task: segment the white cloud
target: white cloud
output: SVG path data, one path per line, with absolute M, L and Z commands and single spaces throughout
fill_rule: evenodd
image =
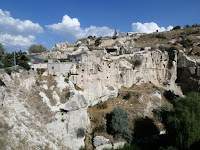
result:
M 34 44 L 35 36 L 30 35 L 30 36 L 25 37 L 21 35 L 12 35 L 5 33 L 6 34 L 0 33 L 0 42 L 7 48 L 12 48 L 17 47 L 22 49 L 26 48 L 27 49 L 30 45 Z
M 146 23 L 143 24 L 139 22 L 135 23 L 132 23 L 132 28 L 133 32 L 138 32 L 147 33 L 151 33 L 156 32 L 157 29 L 159 32 L 168 31 L 172 29 L 173 27 L 171 26 L 167 27 L 167 29 L 164 27 L 160 27 L 155 23 L 154 22 Z
M 33 23 L 32 21 L 28 20 L 22 21 L 18 19 L 12 18 L 10 12 L 8 11 L 2 11 L 0 8 L 0 30 L 1 32 L 8 33 L 14 35 L 33 35 L 38 34 L 42 32 L 43 32 L 43 28 L 37 23 Z
M 80 23 L 78 19 L 76 18 L 71 18 L 67 15 L 66 15 L 62 17 L 64 18 L 63 19 L 61 23 L 54 24 L 50 25 L 46 25 L 46 27 L 56 34 L 61 35 L 65 37 L 70 37 L 74 39 L 77 39 L 89 36 L 89 35 L 96 36 L 112 36 L 114 32 L 114 30 L 107 27 L 103 27 L 91 26 L 87 28 L 83 29 L 80 27 Z
M 28 20 L 23 21 L 12 17 L 9 11 L 4 11 L 0 9 L 0 43 L 2 43 L 7 50 L 10 51 L 14 49 L 14 45 L 15 47 L 15 51 L 17 47 L 22 49 L 23 50 L 27 50 L 28 47 L 32 44 L 34 44 L 35 36 L 36 35 L 43 32 L 44 31 L 42 27 L 37 23 L 33 23 L 32 21 Z

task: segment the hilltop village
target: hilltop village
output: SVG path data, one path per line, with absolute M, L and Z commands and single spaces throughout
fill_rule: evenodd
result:
M 37 54 L 30 55 L 31 61 L 30 63 L 31 67 L 30 71 L 19 70 L 19 72 L 12 72 L 10 76 L 4 72 L 0 72 L 1 76 L 0 81 L 0 90 L 2 107 L 0 111 L 5 117 L 0 119 L 0 123 L 3 128 L 0 128 L 0 132 L 4 132 L 6 138 L 2 139 L 2 145 L 7 149 L 55 149 L 53 150 L 68 149 L 77 150 L 81 148 L 103 150 L 104 148 L 111 149 L 116 149 L 124 146 L 127 141 L 124 137 L 117 140 L 110 134 L 106 130 L 107 123 L 106 116 L 116 107 L 120 107 L 124 108 L 131 119 L 131 128 L 134 128 L 134 119 L 139 117 L 155 119 L 153 115 L 153 110 L 164 105 L 171 106 L 164 95 L 164 91 L 169 92 L 178 97 L 182 97 L 191 91 L 200 92 L 200 63 L 199 52 L 200 37 L 198 32 L 191 31 L 191 35 L 187 29 L 182 32 L 189 34 L 183 36 L 180 31 L 171 31 L 163 33 L 141 34 L 124 33 L 110 37 L 95 37 L 91 36 L 77 41 L 72 45 L 67 42 L 55 44 L 52 50 Z M 162 135 L 167 133 L 161 122 L 155 123 L 159 130 L 157 134 Z M 193 41 L 192 47 L 185 47 L 181 42 L 190 37 Z M 199 31 L 199 27 L 191 30 Z

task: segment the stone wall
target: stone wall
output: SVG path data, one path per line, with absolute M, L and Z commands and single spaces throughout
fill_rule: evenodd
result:
M 53 63 L 48 63 L 47 66 L 48 70 L 50 74 L 62 73 L 67 75 L 70 71 L 71 68 L 74 63 L 72 62 L 51 62 Z

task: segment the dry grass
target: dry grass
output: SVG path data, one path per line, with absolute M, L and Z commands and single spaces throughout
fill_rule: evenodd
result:
M 0 149 L 2 150 L 6 150 L 6 146 L 8 145 L 9 139 L 8 141 L 9 136 L 8 135 L 8 131 L 11 129 L 8 125 L 3 119 L 4 118 L 0 118 Z
M 137 84 L 130 88 L 126 88 L 122 87 L 119 91 L 119 94 L 117 98 L 112 98 L 105 102 L 100 104 L 101 105 L 106 105 L 106 108 L 102 106 L 102 110 L 98 105 L 91 107 L 88 108 L 88 113 L 90 117 L 91 123 L 91 132 L 94 136 L 98 135 L 102 135 L 111 140 L 109 141 L 114 141 L 113 137 L 106 132 L 106 128 L 103 132 L 94 132 L 96 128 L 102 125 L 106 126 L 106 114 L 108 114 L 116 107 L 120 107 L 127 111 L 130 119 L 131 121 L 131 128 L 133 131 L 134 127 L 134 120 L 141 117 L 145 117 L 145 111 L 147 108 L 147 102 L 151 102 L 154 108 L 158 107 L 160 104 L 160 100 L 155 97 L 151 98 L 151 96 L 157 89 L 155 89 L 153 85 L 149 83 L 144 84 L 139 86 Z M 155 126 L 156 124 L 158 128 L 162 130 L 164 126 L 155 120 L 154 119 Z M 130 93 L 131 97 L 126 100 L 122 98 L 128 93 Z M 90 147 L 91 147 L 92 142 L 87 139 L 86 140 L 86 145 Z M 153 118 L 153 114 L 151 111 L 150 113 L 146 115 L 150 118 Z M 168 103 L 163 97 L 163 104 L 168 104 Z M 141 101 L 141 97 L 143 97 L 143 101 Z M 91 136 L 90 134 L 90 138 L 91 140 Z
M 157 48 L 161 45 L 163 45 L 169 47 L 174 47 L 178 49 L 184 49 L 182 45 L 180 45 L 177 43 L 173 44 L 168 42 L 171 41 L 173 39 L 177 40 L 175 41 L 180 41 L 182 37 L 183 38 L 192 40 L 193 43 L 197 43 L 199 42 L 199 38 L 196 36 L 200 36 L 200 27 L 195 27 L 197 28 L 189 28 L 177 30 L 169 31 L 168 32 L 156 33 L 144 35 L 139 38 L 135 41 L 135 47 L 152 47 Z M 200 54 L 200 47 L 199 47 L 194 44 L 193 49 L 193 54 L 196 55 Z M 186 54 L 188 54 L 189 53 L 189 49 L 186 49 Z M 165 37 L 163 38 L 158 38 L 160 37 Z
M 64 88 L 61 95 L 60 93 L 60 101 L 62 104 L 66 103 L 68 99 L 67 98 L 67 94 L 69 91 L 69 89 L 67 87 L 65 90 Z

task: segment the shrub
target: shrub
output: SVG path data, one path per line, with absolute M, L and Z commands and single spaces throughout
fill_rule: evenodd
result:
M 101 124 L 103 125 L 100 125 L 94 129 L 94 132 L 103 132 L 105 129 L 105 125 Z
M 37 74 L 40 75 L 41 75 L 47 70 L 43 68 L 39 69 L 37 69 Z
M 8 75 L 12 75 L 11 74 L 12 71 L 10 69 L 6 68 L 5 71 Z
M 69 99 L 71 95 L 71 92 L 69 90 L 66 94 L 66 99 Z
M 77 138 L 81 138 L 85 136 L 86 132 L 84 128 L 78 128 L 77 133 Z
M 139 67 L 141 64 L 141 60 L 135 60 L 133 63 L 134 67 Z
M 196 24 L 193 24 L 192 27 L 199 27 L 200 25 L 199 26 L 196 22 Z
M 95 40 L 95 44 L 93 45 L 98 46 L 101 44 L 101 38 L 100 37 Z
M 161 92 L 161 89 L 158 87 L 154 85 L 153 84 L 153 88 L 158 91 Z
M 25 62 L 21 61 L 23 62 L 18 62 L 18 65 L 23 67 L 24 69 L 29 70 L 31 69 L 29 64 L 26 62 Z
M 156 35 L 156 38 L 165 39 L 166 39 L 166 36 L 160 33 Z
M 129 142 L 131 142 L 132 138 L 132 136 L 130 130 L 130 120 L 126 111 L 119 107 L 116 107 L 111 113 L 111 120 L 110 124 L 111 134 L 114 135 L 115 138 L 123 137 L 125 139 Z
M 168 105 L 164 105 L 160 107 L 155 108 L 157 109 L 153 109 L 153 111 L 152 111 L 154 115 L 155 118 L 162 123 L 166 123 L 167 115 L 168 115 L 170 111 L 170 107 L 169 109 Z
M 131 99 L 131 93 L 130 92 L 128 93 L 124 96 L 123 95 L 123 99 L 128 100 L 130 97 Z
M 185 25 L 185 28 L 189 28 L 191 26 L 189 25 Z
M 99 103 L 96 107 L 99 109 L 106 109 L 107 107 L 107 103 L 101 103 L 103 102 Z
M 182 39 L 180 43 L 184 48 L 188 48 L 193 46 L 193 42 L 191 40 L 187 39 Z
M 182 28 L 180 26 L 176 26 L 171 30 L 177 30 Z
M 93 120 L 94 123 L 98 123 L 99 121 L 98 117 L 95 117 Z
M 69 80 L 70 79 L 66 78 L 64 80 L 67 84 Z

